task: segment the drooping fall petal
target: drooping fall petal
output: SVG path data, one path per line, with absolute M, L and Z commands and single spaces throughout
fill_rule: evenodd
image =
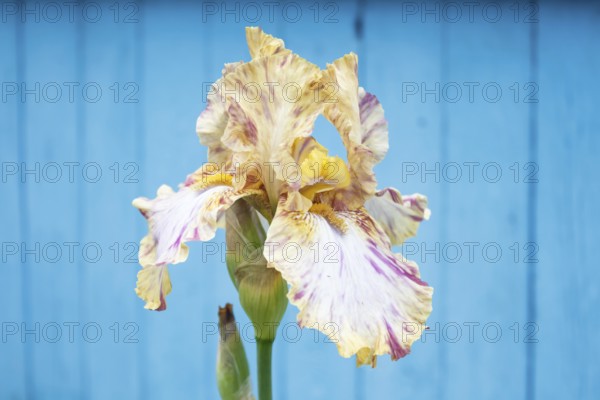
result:
M 237 199 L 252 195 L 261 195 L 260 191 L 255 189 L 236 191 L 231 185 L 230 178 L 223 178 L 227 175 L 216 175 L 206 176 L 202 174 L 200 178 L 188 178 L 187 183 L 176 192 L 166 185 L 160 186 L 155 199 L 136 198 L 133 203 L 148 221 L 149 233 L 141 242 L 139 253 L 139 260 L 144 269 L 138 274 L 138 295 L 147 302 L 147 308 L 163 310 L 166 306 L 163 299 L 171 289 L 170 281 L 166 286 L 164 279 L 168 279 L 167 264 L 175 264 L 185 261 L 188 255 L 188 248 L 184 243 L 191 241 L 206 241 L 213 238 L 218 227 L 223 225 L 225 212 Z
M 427 197 L 420 194 L 415 194 L 407 196 L 402 196 L 398 190 L 393 188 L 386 188 L 379 191 L 364 204 L 369 213 L 380 225 L 384 230 L 390 239 L 392 245 L 400 245 L 408 238 L 415 236 L 421 222 L 428 219 L 430 215 L 430 211 L 427 207 Z
M 156 199 L 139 198 L 134 200 L 134 204 L 148 220 L 150 229 L 156 250 L 156 264 L 175 264 L 185 261 L 187 257 L 187 249 L 185 242 L 198 240 L 205 241 L 212 239 L 221 222 L 225 210 L 238 198 L 243 197 L 244 194 L 236 193 L 230 185 L 217 185 L 197 190 L 191 187 L 184 187 L 175 193 L 168 185 L 164 185 L 159 188 Z
M 301 326 L 320 330 L 336 342 L 341 355 L 347 358 L 357 353 L 357 363 L 362 364 L 374 364 L 376 355 L 389 354 L 395 360 L 408 354 L 413 341 L 419 337 L 425 326 L 425 322 L 431 311 L 431 301 L 433 289 L 420 279 L 417 265 L 392 252 L 390 243 L 385 233 L 364 209 L 336 212 L 324 205 L 317 205 L 312 212 L 302 212 L 279 209 L 268 231 L 265 254 L 270 266 L 277 269 L 291 286 L 288 295 L 290 302 L 299 308 L 298 321 Z
M 144 268 L 137 273 L 137 283 L 135 291 L 140 298 L 146 302 L 145 309 L 162 311 L 166 309 L 166 296 L 170 293 L 172 288 L 167 265 L 157 265 L 153 262 L 156 260 L 156 248 L 152 235 L 150 234 L 143 238 L 140 244 L 139 257 L 139 262 Z

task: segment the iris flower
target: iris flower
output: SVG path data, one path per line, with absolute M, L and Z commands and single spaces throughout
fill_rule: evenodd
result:
M 411 345 L 420 335 L 431 311 L 432 289 L 421 279 L 417 264 L 394 252 L 392 247 L 415 235 L 421 221 L 429 217 L 426 197 L 419 194 L 404 196 L 395 188 L 378 189 L 373 167 L 383 159 L 388 149 L 388 128 L 381 103 L 358 84 L 357 55 L 350 53 L 336 60 L 323 70 L 285 48 L 283 41 L 265 33 L 260 28 L 247 28 L 246 33 L 251 61 L 227 64 L 207 97 L 207 107 L 198 118 L 196 127 L 200 142 L 208 147 L 208 162 L 187 177 L 176 191 L 165 185 L 160 187 L 154 199 L 138 198 L 133 203 L 148 221 L 149 232 L 141 241 L 139 260 L 143 268 L 139 273 L 136 292 L 150 310 L 164 310 L 171 285 L 167 265 L 184 262 L 189 254 L 186 242 L 212 240 L 218 227 L 223 226 L 225 213 L 236 202 L 244 200 L 260 213 L 268 225 L 263 251 L 268 267 L 279 271 L 289 286 L 288 300 L 299 309 L 297 320 L 301 327 L 319 329 L 336 343 L 341 357 L 356 356 L 357 364 L 375 365 L 377 355 L 390 354 L 394 361 L 409 353 Z M 312 135 L 314 123 L 319 114 L 327 118 L 338 131 L 346 150 L 346 160 L 331 155 Z

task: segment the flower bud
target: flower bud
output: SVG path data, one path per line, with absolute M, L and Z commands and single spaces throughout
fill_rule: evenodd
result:
M 263 247 L 266 236 L 257 212 L 244 201 L 237 201 L 226 213 L 226 234 L 227 252 L 226 259 L 229 272 L 235 285 L 239 292 L 241 304 L 254 326 L 256 339 L 270 341 L 275 339 L 275 333 L 287 306 L 287 284 L 277 270 L 267 267 L 267 261 L 263 255 Z
M 272 268 L 267 268 L 267 263 L 264 259 L 264 264 L 247 267 L 240 269 L 235 273 L 239 283 L 238 287 L 241 304 L 253 324 L 255 332 L 255 336 L 258 340 L 271 341 L 275 340 L 275 334 L 278 326 L 286 310 L 288 301 L 286 296 L 287 292 L 287 284 L 278 271 Z
M 262 247 L 266 238 L 266 235 L 256 211 L 252 208 L 243 200 L 238 200 L 229 209 L 226 213 L 226 262 L 229 274 L 236 288 L 240 285 L 235 276 L 235 272 L 240 268 L 251 265 L 256 261 L 260 262 L 262 254 Z
M 243 345 L 235 320 L 232 310 L 232 305 L 228 303 L 224 308 L 219 307 L 219 329 L 220 337 L 217 355 L 217 384 L 222 400 L 249 400 L 254 399 L 251 390 L 251 385 L 249 367 Z

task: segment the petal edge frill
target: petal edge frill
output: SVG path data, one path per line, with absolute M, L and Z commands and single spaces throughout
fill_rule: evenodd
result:
M 298 323 L 303 327 L 319 329 L 335 342 L 341 355 L 347 357 L 357 354 L 357 364 L 374 364 L 377 355 L 388 354 L 395 360 L 409 353 L 411 345 L 421 334 L 432 308 L 431 301 L 433 289 L 420 279 L 417 265 L 392 252 L 387 236 L 374 220 L 362 209 L 341 212 L 327 211 L 321 207 L 318 212 L 307 212 L 279 210 L 268 231 L 264 254 L 270 266 L 278 270 L 290 285 L 288 296 L 290 302 L 299 308 Z

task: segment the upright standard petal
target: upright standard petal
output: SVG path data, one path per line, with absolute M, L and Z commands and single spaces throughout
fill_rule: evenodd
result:
M 208 147 L 208 161 L 217 164 L 221 166 L 227 163 L 231 157 L 231 151 L 223 144 L 221 140 L 227 124 L 228 118 L 225 103 L 225 97 L 223 93 L 223 78 L 221 78 L 211 85 L 206 100 L 207 104 L 205 109 L 198 118 L 196 124 L 196 130 L 200 143 Z M 243 62 L 226 64 L 222 71 L 223 77 L 232 72 L 238 66 Z
M 386 188 L 379 191 L 365 203 L 365 207 L 369 213 L 380 225 L 384 230 L 390 239 L 392 245 L 400 245 L 408 238 L 415 236 L 421 222 L 428 219 L 430 215 L 430 211 L 427 207 L 427 197 L 420 194 L 415 194 L 407 196 L 402 196 L 400 192 L 394 188 Z
M 388 354 L 395 360 L 408 354 L 412 343 L 419 338 L 432 308 L 431 301 L 433 289 L 420 279 L 417 265 L 392 252 L 389 240 L 383 231 L 364 209 L 340 212 L 335 212 L 328 206 L 318 205 L 308 212 L 288 211 L 280 207 L 267 234 L 264 254 L 271 266 L 277 269 L 291 286 L 288 295 L 290 302 L 299 308 L 298 323 L 303 327 L 319 329 L 335 342 L 341 355 L 347 357 L 357 354 L 357 364 L 374 364 L 377 355 Z
M 222 142 L 235 153 L 235 161 L 241 164 L 252 162 L 257 164 L 262 170 L 262 177 L 272 205 L 277 204 L 282 183 L 289 180 L 283 168 L 289 165 L 294 166 L 294 161 L 290 154 L 292 145 L 296 138 L 309 136 L 313 129 L 314 122 L 323 107 L 316 97 L 315 91 L 320 83 L 320 70 L 314 65 L 292 53 L 284 53 L 255 59 L 238 67 L 224 79 L 229 119 Z
M 226 128 L 229 117 L 225 103 L 223 78 L 244 62 L 229 63 L 225 65 L 222 71 L 222 77 L 213 84 L 211 86 L 207 95 L 207 104 L 205 109 L 197 119 L 196 128 L 200 143 L 208 147 L 208 161 L 222 165 L 226 164 L 231 159 L 231 151 L 222 143 L 221 139 Z M 285 48 L 283 40 L 274 37 L 264 32 L 261 28 L 255 27 L 249 27 L 245 29 L 248 45 L 252 58 L 256 58 L 278 54 L 286 54 L 291 52 Z
M 358 60 L 356 54 L 350 53 L 328 65 L 323 78 L 323 88 L 324 114 L 338 130 L 346 147 L 349 166 L 352 182 L 348 188 L 337 191 L 331 202 L 336 209 L 355 209 L 363 205 L 365 201 L 375 193 L 377 183 L 372 168 L 383 159 L 388 149 L 388 126 L 384 116 L 383 109 L 376 97 L 358 86 Z
M 259 27 L 246 27 L 246 38 L 250 54 L 253 59 L 266 56 L 283 53 L 289 53 L 290 51 L 285 48 L 284 42 L 282 39 L 276 38 L 271 35 L 266 33 Z

